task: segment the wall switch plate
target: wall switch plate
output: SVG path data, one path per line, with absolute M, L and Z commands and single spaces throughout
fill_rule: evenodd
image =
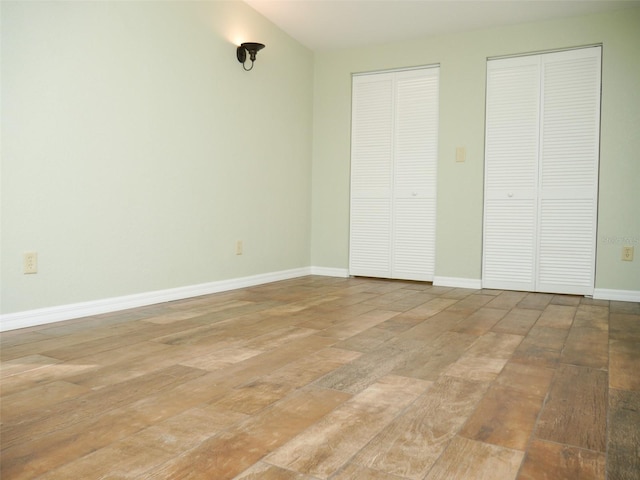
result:
M 456 150 L 456 162 L 465 162 L 466 158 L 466 147 L 457 147 Z
M 243 253 L 243 242 L 240 240 L 239 239 L 236 243 L 236 255 L 242 255 Z
M 38 270 L 37 260 L 37 252 L 25 252 L 23 255 L 23 274 L 36 274 Z
M 634 251 L 634 247 L 632 246 L 623 246 L 622 249 L 622 260 L 625 261 L 633 261 Z

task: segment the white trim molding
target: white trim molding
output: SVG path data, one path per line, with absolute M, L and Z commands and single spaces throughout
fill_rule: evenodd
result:
M 479 279 L 472 279 L 457 277 L 449 277 L 435 276 L 433 281 L 433 285 L 438 286 L 453 287 L 457 288 L 478 289 L 482 289 L 482 281 Z
M 625 290 L 603 289 L 597 288 L 594 289 L 593 298 L 595 299 L 608 300 L 619 301 L 636 302 L 640 302 L 640 291 L 632 290 Z
M 284 280 L 301 277 L 312 274 L 312 268 L 308 267 L 263 274 L 182 287 L 98 300 L 0 315 L 0 331 L 5 331 L 63 321 L 150 305 L 205 295 Z
M 336 277 L 345 278 L 349 277 L 349 273 L 348 269 L 339 268 L 323 267 L 311 266 L 311 274 L 314 275 Z

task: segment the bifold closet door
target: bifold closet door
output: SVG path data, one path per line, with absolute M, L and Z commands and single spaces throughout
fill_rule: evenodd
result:
M 538 58 L 532 56 L 487 62 L 487 75 L 485 162 L 484 232 L 483 249 L 483 287 L 490 288 L 521 290 L 535 290 L 534 267 L 537 209 L 536 205 L 537 171 L 539 149 L 540 67 Z
M 429 68 L 353 76 L 352 117 L 350 243 L 350 273 L 356 275 L 417 280 L 433 280 L 435 260 L 435 227 L 439 68 Z
M 591 295 L 594 287 L 600 108 L 601 47 L 487 61 L 487 101 L 485 167 L 485 192 L 483 266 L 483 287 Z

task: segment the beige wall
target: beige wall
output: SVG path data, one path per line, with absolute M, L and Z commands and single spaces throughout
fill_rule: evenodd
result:
M 485 75 L 488 57 L 603 43 L 602 133 L 596 288 L 640 291 L 640 256 L 633 262 L 621 262 L 621 244 L 632 244 L 640 252 L 640 92 L 640 9 L 636 8 L 611 13 L 483 30 L 374 47 L 316 54 L 315 72 L 314 109 L 312 264 L 325 267 L 348 268 L 350 101 L 351 73 L 432 64 L 441 64 L 440 120 L 436 264 L 436 276 L 478 280 L 481 276 Z M 455 163 L 456 146 L 467 147 L 467 162 Z
M 19 312 L 304 267 L 310 265 L 310 209 L 313 55 L 242 2 L 2 2 L 2 313 Z M 234 40 L 265 42 L 252 72 L 245 72 L 235 58 Z M 39 274 L 22 275 L 22 252 L 38 251 Z M 244 240 L 244 256 L 235 256 L 235 240 Z

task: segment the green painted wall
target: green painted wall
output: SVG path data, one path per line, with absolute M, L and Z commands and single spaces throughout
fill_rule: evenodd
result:
M 333 51 L 316 54 L 314 95 L 312 241 L 312 265 L 339 268 L 348 268 L 350 105 L 351 73 L 432 64 L 441 64 L 440 120 L 436 262 L 436 276 L 481 279 L 485 77 L 487 57 L 548 50 L 603 43 L 603 75 L 601 141 L 601 162 L 596 277 L 596 288 L 640 291 L 640 54 L 640 9 L 634 8 L 610 13 L 483 30 L 360 49 Z M 622 244 L 630 244 L 636 246 L 636 259 L 632 262 L 620 261 Z M 466 163 L 455 163 L 456 146 L 467 147 Z
M 305 267 L 310 264 L 310 217 L 313 54 L 242 2 L 1 2 L 2 131 L 2 313 L 18 312 Z M 252 72 L 245 72 L 235 58 L 235 40 L 265 42 Z M 22 275 L 22 252 L 34 250 L 39 253 L 39 274 Z M 235 240 L 244 241 L 244 256 L 235 256 Z
M 600 197 L 597 272 L 597 288 L 640 290 L 640 55 L 640 9 L 423 39 L 419 41 L 313 54 L 242 2 L 2 2 L 0 6 L 1 36 L 1 313 L 12 313 L 305 267 L 348 268 L 350 97 L 351 72 L 441 63 L 441 113 L 436 276 L 480 279 L 481 252 L 485 57 L 598 43 L 604 44 Z M 253 39 L 266 44 L 252 72 L 244 72 L 235 59 L 234 42 Z M 22 252 L 39 252 L 39 274 L 22 275 Z M 619 260 L 623 243 L 636 246 L 636 260 L 627 264 Z M 455 163 L 455 146 L 467 147 L 467 162 Z M 244 240 L 244 256 L 235 256 L 235 240 Z

